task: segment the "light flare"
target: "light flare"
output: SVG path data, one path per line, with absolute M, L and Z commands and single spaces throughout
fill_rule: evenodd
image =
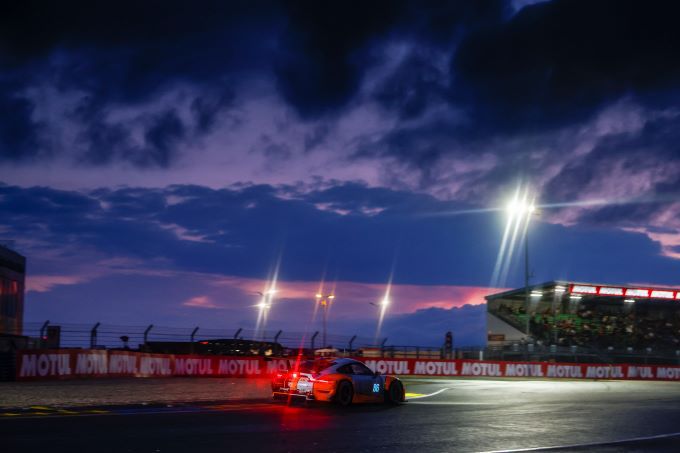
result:
M 374 343 L 378 344 L 382 327 L 387 309 L 390 304 L 390 295 L 392 287 L 393 272 L 391 272 L 383 297 L 378 305 L 379 309 L 378 323 L 377 323 L 375 336 Z
M 281 260 L 281 254 L 279 254 L 270 280 L 265 285 L 262 291 L 257 293 L 261 296 L 260 302 L 256 305 L 258 308 L 258 315 L 255 328 L 255 337 L 264 341 L 264 337 L 268 316 L 273 304 L 273 296 L 278 292 L 277 288 L 277 284 Z
M 506 286 L 509 271 L 514 259 L 514 252 L 522 241 L 522 238 L 526 238 L 530 222 L 532 215 L 536 213 L 535 197 L 531 194 L 528 186 L 522 188 L 518 186 L 512 199 L 506 205 L 506 211 L 508 215 L 507 221 L 498 254 L 491 281 L 491 286 L 500 287 Z

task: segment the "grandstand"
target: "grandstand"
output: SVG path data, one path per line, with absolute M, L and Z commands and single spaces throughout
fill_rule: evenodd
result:
M 487 296 L 487 311 L 489 322 L 489 338 L 511 341 L 518 339 L 536 344 L 630 351 L 678 352 L 680 348 L 680 289 L 633 287 L 557 281 L 553 281 Z

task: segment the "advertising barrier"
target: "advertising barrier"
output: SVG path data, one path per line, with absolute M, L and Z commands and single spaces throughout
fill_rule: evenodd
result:
M 19 351 L 17 355 L 16 380 L 46 380 L 93 377 L 168 377 L 181 376 L 266 377 L 277 371 L 288 369 L 288 359 L 275 359 L 267 360 L 257 357 L 239 357 L 183 355 L 154 354 L 126 351 L 88 350 L 33 350 L 31 351 Z
M 267 377 L 274 373 L 286 370 L 290 359 L 280 358 L 209 356 L 152 354 L 128 351 L 86 350 L 32 350 L 17 352 L 16 380 L 45 380 L 83 378 L 205 376 L 210 377 Z M 570 379 L 610 379 L 680 381 L 680 366 L 648 365 L 622 365 L 515 362 L 461 360 L 444 360 L 360 358 L 369 368 L 382 374 L 392 374 L 404 376 L 475 377 L 505 378 L 510 377 L 559 378 Z

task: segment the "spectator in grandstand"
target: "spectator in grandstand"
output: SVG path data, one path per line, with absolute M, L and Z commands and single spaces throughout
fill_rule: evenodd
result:
M 530 326 L 533 337 L 542 344 L 553 343 L 556 334 L 556 343 L 560 346 L 573 346 L 624 349 L 629 347 L 639 351 L 649 348 L 656 350 L 680 350 L 680 312 L 673 313 L 672 317 L 665 311 L 644 309 L 636 311 L 619 307 L 590 305 L 580 305 L 571 315 L 567 312 L 553 319 L 552 313 L 544 311 L 531 318 Z M 520 315 L 520 308 L 505 307 L 504 310 L 515 316 Z

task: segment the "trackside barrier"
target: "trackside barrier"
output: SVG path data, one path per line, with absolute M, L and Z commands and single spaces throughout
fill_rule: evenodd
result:
M 123 351 L 101 350 L 33 350 L 17 352 L 16 380 L 45 380 L 79 378 L 132 377 L 212 376 L 233 377 L 249 377 L 268 376 L 277 371 L 287 369 L 288 359 L 277 359 L 267 360 L 257 357 L 232 357 L 220 356 L 155 354 Z
M 30 350 L 17 352 L 16 380 L 47 380 L 81 378 L 134 377 L 210 376 L 215 377 L 266 377 L 276 372 L 287 370 L 289 360 L 278 358 L 269 360 L 259 357 L 231 357 L 221 356 L 152 354 L 128 351 L 100 350 Z M 568 379 L 610 379 L 680 381 L 680 366 L 646 365 L 618 365 L 487 361 L 457 360 L 383 359 L 356 358 L 365 362 L 370 369 L 385 374 L 393 374 L 407 376 L 443 376 L 503 378 L 510 377 L 563 378 Z

